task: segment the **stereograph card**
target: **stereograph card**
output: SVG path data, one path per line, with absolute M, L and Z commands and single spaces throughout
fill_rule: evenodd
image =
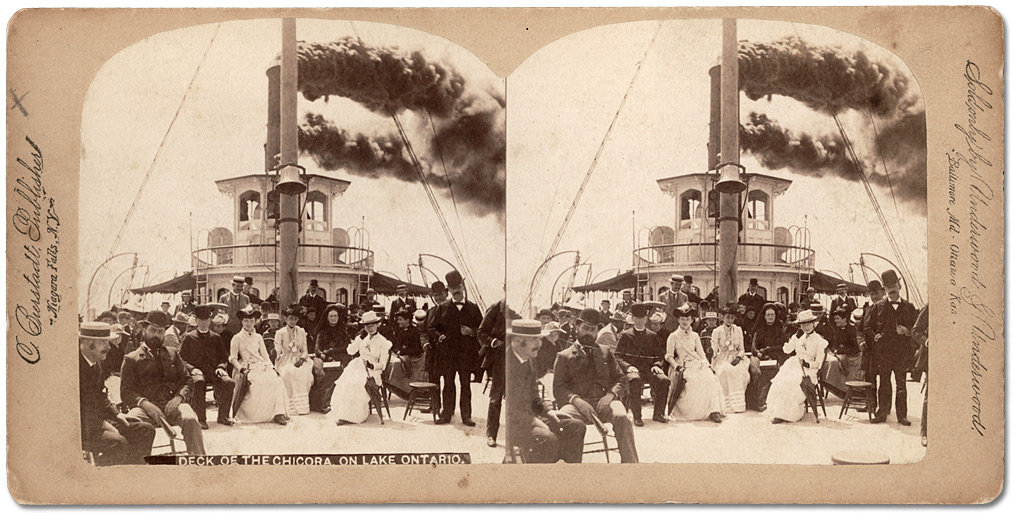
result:
M 256 503 L 988 503 L 1001 494 L 1004 476 L 1004 64 L 1002 19 L 985 6 L 844 8 L 22 10 L 9 21 L 7 45 L 7 458 L 10 493 L 22 504 Z M 178 483 L 152 494 L 152 481 Z

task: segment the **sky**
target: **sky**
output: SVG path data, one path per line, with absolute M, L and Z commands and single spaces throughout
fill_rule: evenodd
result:
M 103 66 L 90 85 L 83 110 L 80 189 L 80 267 L 79 300 L 84 308 L 88 280 L 110 253 L 118 232 L 137 194 L 137 206 L 114 253 L 136 252 L 142 268 L 130 282 L 131 255 L 116 258 L 99 270 L 92 292 L 93 307 L 105 307 L 112 282 L 118 290 L 163 281 L 190 270 L 189 250 L 203 246 L 207 230 L 220 226 L 231 228 L 232 202 L 215 187 L 214 180 L 263 172 L 267 93 L 266 67 L 280 51 L 280 19 L 231 22 L 198 26 L 155 35 L 120 51 Z M 353 182 L 334 208 L 334 223 L 346 229 L 364 220 L 376 258 L 376 269 L 407 278 L 407 263 L 417 263 L 419 252 L 437 255 L 457 263 L 421 184 L 395 180 L 362 178 L 344 171 L 328 172 L 319 169 L 309 157 L 300 159 L 309 172 L 341 178 Z M 344 36 L 357 36 L 369 45 L 421 51 L 428 59 L 449 65 L 465 77 L 468 89 L 504 92 L 503 82 L 469 51 L 428 33 L 384 24 L 298 19 L 297 39 L 325 43 Z M 479 216 L 453 206 L 444 186 L 434 188 L 458 243 L 467 251 L 469 266 L 485 302 L 501 299 L 504 276 L 504 224 L 500 215 Z M 298 117 L 309 111 L 322 114 L 345 129 L 367 133 L 394 132 L 393 123 L 342 97 L 310 102 L 299 95 Z M 425 127 L 411 114 L 403 114 L 401 118 L 417 154 L 427 156 Z M 426 266 L 440 276 L 450 269 L 438 261 L 426 259 Z M 144 188 L 138 191 L 152 163 L 152 171 Z M 412 271 L 414 283 L 422 283 L 418 270 Z
M 582 262 L 590 262 L 593 279 L 603 280 L 631 267 L 632 231 L 673 224 L 672 199 L 659 190 L 656 179 L 706 170 L 709 108 L 709 70 L 721 54 L 721 20 L 665 21 L 649 49 L 658 22 L 634 22 L 590 29 L 553 42 L 529 57 L 508 79 L 508 210 L 508 301 L 512 307 L 524 304 L 533 274 L 545 258 L 647 47 L 648 53 L 557 251 L 580 250 Z M 792 179 L 792 187 L 776 201 L 776 226 L 805 225 L 811 230 L 817 270 L 831 270 L 847 278 L 848 264 L 857 261 L 862 251 L 894 258 L 862 184 L 831 177 L 811 178 L 781 170 L 766 170 L 749 154 L 741 159 L 747 170 Z M 860 38 L 824 27 L 780 22 L 738 20 L 738 40 L 769 42 L 794 34 L 809 43 L 863 50 L 870 56 L 906 73 L 915 92 L 918 88 L 907 68 L 895 55 Z M 894 199 L 883 183 L 871 183 L 922 291 L 927 292 L 927 221 L 924 212 Z M 741 122 L 754 110 L 778 118 L 790 129 L 830 133 L 837 131 L 832 118 L 810 110 L 793 99 L 780 96 L 752 101 L 741 93 Z M 850 110 L 840 117 L 859 155 L 869 153 L 875 136 L 865 115 Z M 547 303 L 557 275 L 573 262 L 572 254 L 553 259 L 532 298 Z M 885 268 L 872 259 L 869 266 L 880 272 Z M 859 268 L 855 280 L 862 282 Z

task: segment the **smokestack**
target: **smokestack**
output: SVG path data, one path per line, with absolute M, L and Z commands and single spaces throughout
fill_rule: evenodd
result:
M 710 113 L 709 130 L 708 153 L 708 162 L 707 171 L 714 171 L 720 162 L 719 126 L 720 116 L 720 94 L 719 90 L 720 68 L 719 64 L 709 68 L 710 84 Z
M 266 72 L 268 83 L 268 93 L 267 134 L 265 148 L 265 172 L 275 171 L 279 163 L 278 156 L 280 152 L 280 63 L 278 58 L 273 60 Z

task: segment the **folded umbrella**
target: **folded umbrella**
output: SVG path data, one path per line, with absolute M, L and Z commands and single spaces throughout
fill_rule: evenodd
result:
M 670 375 L 670 387 L 667 402 L 667 413 L 669 413 L 673 410 L 685 387 L 684 368 L 681 367 L 672 369 Z
M 248 374 L 243 371 L 236 371 L 234 378 L 235 384 L 231 407 L 232 415 L 235 416 L 241 404 L 249 389 L 249 385 Z

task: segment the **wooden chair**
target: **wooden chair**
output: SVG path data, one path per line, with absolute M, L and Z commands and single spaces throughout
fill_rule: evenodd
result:
M 163 455 L 166 453 L 158 453 L 156 451 L 167 447 L 169 451 L 168 455 L 174 456 L 180 453 L 176 447 L 176 441 L 183 439 L 183 434 L 174 427 L 169 424 L 165 419 L 161 419 L 159 424 L 160 428 L 157 428 L 157 432 L 161 430 L 163 431 L 167 438 L 167 444 L 162 444 L 158 445 L 154 442 L 152 449 L 152 455 Z
M 816 372 L 816 382 L 813 388 L 817 405 L 813 405 L 810 399 L 805 398 L 805 414 L 813 410 L 813 412 L 816 418 L 816 423 L 820 422 L 818 407 L 821 407 L 822 415 L 827 418 L 827 413 L 824 400 L 825 398 L 824 390 L 821 383 L 821 371 L 824 366 L 828 352 L 826 350 L 823 354 L 823 358 L 821 366 Z
M 611 432 L 601 420 L 593 414 L 592 419 L 594 428 L 600 434 L 600 439 L 593 441 L 584 443 L 584 449 L 583 454 L 589 454 L 604 453 L 606 458 L 606 462 L 610 464 L 610 452 L 614 451 L 619 453 L 619 447 L 615 436 L 615 432 Z M 614 446 L 610 447 L 609 442 L 610 437 L 614 440 Z M 589 449 L 590 445 L 594 448 Z

